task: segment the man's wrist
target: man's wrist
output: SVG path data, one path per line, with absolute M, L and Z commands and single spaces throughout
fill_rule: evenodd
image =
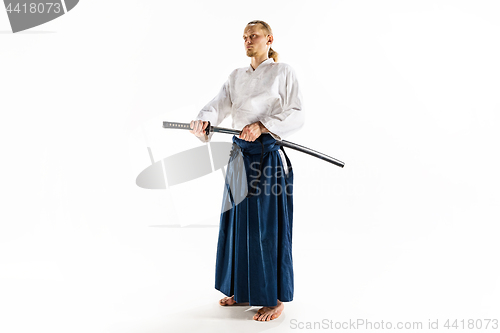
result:
M 258 123 L 262 133 L 269 133 L 269 130 L 263 125 L 261 121 L 258 121 Z

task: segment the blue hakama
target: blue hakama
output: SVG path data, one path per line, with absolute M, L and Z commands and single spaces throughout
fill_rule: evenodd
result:
M 226 179 L 219 230 L 216 263 L 215 288 L 227 296 L 233 296 L 237 303 L 248 302 L 252 306 L 277 306 L 277 299 L 283 302 L 293 301 L 294 281 L 292 255 L 293 178 L 292 166 L 282 147 L 275 145 L 276 140 L 270 134 L 262 134 L 257 141 L 249 142 L 233 136 L 233 147 L 227 168 Z M 240 193 L 246 188 L 250 194 L 247 198 Z M 282 161 L 279 151 L 281 148 L 286 161 Z M 237 163 L 238 156 L 243 163 Z

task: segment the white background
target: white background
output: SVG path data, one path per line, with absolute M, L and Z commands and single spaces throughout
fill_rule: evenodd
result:
M 292 322 L 368 320 L 375 322 L 421 321 L 438 320 L 442 332 L 445 319 L 500 319 L 498 238 L 500 86 L 500 4 L 495 1 L 266 1 L 262 2 L 208 1 L 83 1 L 67 14 L 52 22 L 12 35 L 6 12 L 0 10 L 0 142 L 1 146 L 0 273 L 0 328 L 1 332 L 160 332 L 293 331 Z M 223 181 L 220 172 L 165 190 L 146 190 L 135 185 L 137 175 L 151 163 L 147 146 L 156 160 L 202 144 L 186 131 L 161 129 L 161 120 L 188 122 L 217 93 L 232 69 L 249 65 L 243 46 L 242 34 L 247 21 L 262 19 L 273 27 L 275 51 L 297 71 L 305 103 L 306 126 L 288 139 L 345 161 L 343 169 L 298 152 L 287 151 L 294 167 L 294 248 L 295 296 L 278 319 L 264 324 L 251 320 L 257 308 L 222 308 L 217 301 L 224 296 L 214 288 L 215 258 Z M 231 141 L 231 135 L 215 134 L 215 141 Z

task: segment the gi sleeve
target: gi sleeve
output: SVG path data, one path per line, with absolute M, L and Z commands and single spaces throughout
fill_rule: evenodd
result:
M 281 92 L 282 98 L 281 110 L 272 113 L 271 115 L 260 120 L 263 125 L 271 132 L 270 134 L 276 139 L 280 140 L 299 130 L 304 124 L 305 119 L 302 107 L 302 96 L 295 71 L 289 65 L 285 69 L 285 87 L 282 93 Z
M 210 121 L 211 126 L 217 126 L 226 118 L 231 114 L 232 104 L 230 93 L 230 78 L 225 82 L 217 96 L 204 106 L 195 119 L 195 120 Z M 211 131 L 207 138 L 206 137 L 198 137 L 203 142 L 209 142 L 213 134 Z

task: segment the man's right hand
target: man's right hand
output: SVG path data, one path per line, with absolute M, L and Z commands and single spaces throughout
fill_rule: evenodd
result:
M 191 120 L 190 126 L 192 130 L 190 130 L 190 133 L 193 133 L 195 136 L 200 137 L 205 137 L 206 135 L 205 130 L 208 125 L 209 122 L 207 121 L 197 120 L 193 120 L 192 122 Z

